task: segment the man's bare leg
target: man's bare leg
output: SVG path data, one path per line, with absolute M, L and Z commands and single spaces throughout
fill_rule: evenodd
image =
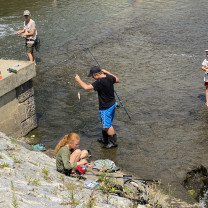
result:
M 30 61 L 33 62 L 34 62 L 35 66 L 36 64 L 36 63 L 34 55 L 35 54 L 27 53 L 28 56 Z

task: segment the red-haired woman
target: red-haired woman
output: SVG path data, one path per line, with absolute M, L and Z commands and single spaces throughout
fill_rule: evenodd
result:
M 66 174 L 64 175 L 69 175 L 74 172 L 77 166 L 79 165 L 83 165 L 87 164 L 87 160 L 86 159 L 88 155 L 88 151 L 87 150 L 83 150 L 77 149 L 79 145 L 80 139 L 79 135 L 75 133 L 71 133 L 69 134 L 64 136 L 58 144 L 55 149 L 54 152 L 56 155 L 56 163 L 57 171 Z

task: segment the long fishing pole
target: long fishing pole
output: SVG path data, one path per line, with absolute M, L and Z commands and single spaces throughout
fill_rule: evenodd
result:
M 149 182 L 153 182 L 158 183 L 159 181 L 154 179 L 150 179 L 136 178 L 132 177 L 132 175 L 125 175 L 121 176 L 105 176 L 111 178 L 123 179 L 121 178 L 129 180 L 127 179 L 129 179 L 141 181 Z M 85 175 L 100 176 L 101 176 L 101 174 L 97 174 L 91 173 L 92 174 L 88 173 L 85 173 Z
M 119 101 L 126 113 L 130 120 L 131 120 L 131 118 L 127 111 L 125 107 L 121 101 L 116 91 L 114 90 L 115 93 Z M 99 67 L 100 69 L 101 67 L 97 60 L 94 56 L 91 51 L 88 47 L 85 47 L 85 49 L 87 49 L 93 58 L 95 62 L 96 62 Z M 81 45 L 85 45 L 83 42 Z
M 131 121 L 131 118 L 127 111 L 125 107 L 121 101 L 116 91 L 114 90 L 115 93 L 120 103 L 128 116 Z

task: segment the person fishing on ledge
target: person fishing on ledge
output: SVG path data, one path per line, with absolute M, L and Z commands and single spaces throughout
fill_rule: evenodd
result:
M 208 108 L 208 50 L 205 50 L 206 54 L 206 57 L 202 63 L 201 69 L 204 71 L 205 71 L 204 80 L 204 86 L 206 87 L 205 94 L 206 102 L 205 104 Z
M 99 107 L 99 113 L 102 124 L 102 134 L 103 138 L 99 138 L 98 141 L 99 142 L 104 144 L 103 148 L 107 148 L 108 149 L 112 148 L 117 147 L 117 136 L 113 127 L 112 124 L 114 118 L 116 106 L 116 102 L 114 94 L 114 83 L 118 83 L 119 82 L 119 78 L 113 74 L 104 69 L 99 69 L 101 68 L 97 66 L 93 66 L 90 70 L 88 77 L 91 77 L 96 80 L 96 81 L 91 84 L 87 84 L 81 80 L 78 74 L 75 76 L 75 80 L 79 83 L 82 88 L 86 90 L 90 90 L 94 89 L 98 93 Z
M 36 26 L 34 21 L 31 19 L 31 15 L 29 11 L 27 10 L 25 10 L 23 14 L 25 18 L 24 25 L 23 29 L 18 31 L 17 33 L 18 35 L 22 33 L 21 37 L 26 39 L 26 52 L 30 61 L 34 62 L 36 66 L 36 64 L 34 54 L 34 47 L 37 34 Z

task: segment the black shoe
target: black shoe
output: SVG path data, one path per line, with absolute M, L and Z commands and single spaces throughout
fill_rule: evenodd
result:
M 103 148 L 104 148 L 108 149 L 117 147 L 116 141 L 117 143 L 117 135 L 115 134 L 113 135 L 109 135 L 108 138 L 108 143 L 103 146 Z
M 117 144 L 112 144 L 114 143 L 110 142 L 109 143 L 103 146 L 103 148 L 108 149 L 114 148 L 117 147 Z

